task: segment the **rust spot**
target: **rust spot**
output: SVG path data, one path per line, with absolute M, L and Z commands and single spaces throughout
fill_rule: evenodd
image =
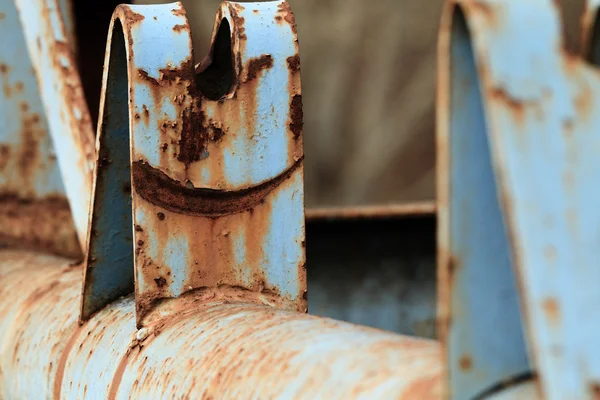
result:
M 18 93 L 22 92 L 24 88 L 24 86 L 23 82 L 19 81 L 18 80 L 15 84 L 15 88 Z
M 177 16 L 181 16 L 185 17 L 186 15 L 185 9 L 182 7 L 181 7 L 177 9 L 172 9 L 171 11 L 173 15 Z
M 283 17 L 279 15 L 276 15 L 274 18 L 278 24 L 282 23 L 283 21 Z
M 462 355 L 459 360 L 459 365 L 461 370 L 466 371 L 468 371 L 472 369 L 473 365 L 472 358 L 468 355 Z
M 188 24 L 178 24 L 172 27 L 173 31 L 180 33 L 182 31 L 189 31 L 190 28 Z
M 5 14 L 0 12 L 0 20 L 2 20 L 6 18 L 6 15 Z
M 556 299 L 551 297 L 543 300 L 542 304 L 542 308 L 547 318 L 553 325 L 557 324 L 560 320 L 560 307 Z
M 168 144 L 166 143 L 164 143 L 161 147 L 162 151 L 165 152 L 168 148 Z
M 584 87 L 575 99 L 575 107 L 580 113 L 584 115 L 588 115 L 593 108 L 592 106 L 593 100 L 592 92 L 588 86 Z
M 298 94 L 293 96 L 290 105 L 290 120 L 289 127 L 295 138 L 299 138 L 301 136 L 303 127 L 303 117 L 302 96 Z
M 144 80 L 151 84 L 156 86 L 160 86 L 160 85 L 157 79 L 154 78 L 149 76 L 148 72 L 143 69 L 139 68 L 141 69 L 138 69 L 138 75 Z
M 287 58 L 286 60 L 288 65 L 288 69 L 293 73 L 296 73 L 300 71 L 300 59 L 298 54 L 295 55 Z
M 157 213 L 157 215 L 158 219 L 162 221 L 163 219 L 164 221 L 165 217 L 164 213 L 161 212 Z
M 135 225 L 135 231 L 138 232 L 143 232 L 143 230 L 141 226 L 139 225 Z
M 254 14 L 259 14 L 259 10 L 255 9 L 253 11 Z
M 20 103 L 20 108 L 23 112 L 27 112 L 29 110 L 29 106 L 27 102 L 24 101 Z
M 261 71 L 268 69 L 272 67 L 274 61 L 272 56 L 268 54 L 265 54 L 259 57 L 248 60 L 247 71 L 248 69 L 246 81 L 247 82 L 257 78 Z
M 291 29 L 294 34 L 297 34 L 297 30 L 295 20 L 294 14 L 292 12 L 289 3 L 285 2 L 282 2 L 278 7 L 278 11 L 286 22 L 289 24 Z
M 492 89 L 491 94 L 492 99 L 504 103 L 509 109 L 519 123 L 522 123 L 524 117 L 525 107 L 524 102 L 509 95 L 504 88 L 498 87 Z
M 2 74 L 4 75 L 8 73 L 9 69 L 9 68 L 6 64 L 2 63 L 0 63 L 0 74 Z
M 204 216 L 218 216 L 239 213 L 250 209 L 257 205 L 272 191 L 283 182 L 287 180 L 302 163 L 303 156 L 291 167 L 278 176 L 259 185 L 235 191 L 231 191 L 202 188 L 189 189 L 169 177 L 160 170 L 152 168 L 149 164 L 140 161 L 132 163 L 132 175 L 136 191 L 142 198 L 151 203 L 165 209 L 181 214 Z
M 157 277 L 159 278 L 155 278 L 154 280 L 159 288 L 166 286 L 167 282 L 165 278 L 163 277 Z
M 133 24 L 137 23 L 145 19 L 146 18 L 142 15 L 133 11 L 128 7 L 123 7 L 125 15 L 125 16 L 130 23 Z

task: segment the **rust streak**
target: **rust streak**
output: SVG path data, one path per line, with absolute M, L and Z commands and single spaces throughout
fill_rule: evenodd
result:
M 172 27 L 173 31 L 180 33 L 180 32 L 184 31 L 188 31 L 190 28 L 188 24 L 178 24 Z
M 546 298 L 542 303 L 542 307 L 546 316 L 551 324 L 555 325 L 559 323 L 560 319 L 560 308 L 558 303 L 556 299 L 552 298 Z
M 300 71 L 300 59 L 298 54 L 296 54 L 296 55 L 288 57 L 286 60 L 288 65 L 288 69 L 294 74 Z
M 177 9 L 172 9 L 171 12 L 176 16 L 181 16 L 185 17 L 186 16 L 186 12 L 184 8 L 182 7 L 181 7 Z
M 524 102 L 519 99 L 517 99 L 508 94 L 505 89 L 500 87 L 497 87 L 491 90 L 491 97 L 495 100 L 504 103 L 515 117 L 519 123 L 522 123 L 523 121 L 525 110 L 525 106 Z
M 246 82 L 256 79 L 262 70 L 270 69 L 273 65 L 274 61 L 272 56 L 268 54 L 265 54 L 261 56 L 250 60 L 249 59 L 247 68 L 248 70 L 247 75 Z
M 132 174 L 135 191 L 145 200 L 157 206 L 176 213 L 201 216 L 215 217 L 243 212 L 250 209 L 258 204 L 271 192 L 283 182 L 287 180 L 302 163 L 303 156 L 295 164 L 278 176 L 264 183 L 251 187 L 235 191 L 220 190 L 205 188 L 187 188 L 145 162 L 139 161 L 132 163 Z
M 293 96 L 290 105 L 290 120 L 289 127 L 293 134 L 295 138 L 299 138 L 301 136 L 303 127 L 303 115 L 302 96 L 298 94 Z

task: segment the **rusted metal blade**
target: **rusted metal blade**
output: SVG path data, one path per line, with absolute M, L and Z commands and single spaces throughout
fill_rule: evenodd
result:
M 440 71 L 439 118 L 439 145 L 445 155 L 440 161 L 440 290 L 440 303 L 446 334 L 443 338 L 447 349 L 452 397 L 461 398 L 477 395 L 497 377 L 497 387 L 528 367 L 519 331 L 525 330 L 531 360 L 545 398 L 595 398 L 600 380 L 600 348 L 595 344 L 600 328 L 593 315 L 600 296 L 595 283 L 600 281 L 600 270 L 596 266 L 600 253 L 597 230 L 600 224 L 599 191 L 592 183 L 594 173 L 600 168 L 596 151 L 600 146 L 598 113 L 594 113 L 595 94 L 600 92 L 600 78 L 594 69 L 564 51 L 559 11 L 555 2 L 542 0 L 523 2 L 481 0 L 453 2 L 446 15 L 440 43 L 445 65 Z M 519 329 L 513 286 L 510 282 L 510 263 L 514 269 L 525 329 Z M 463 29 L 453 33 L 457 46 L 453 48 L 449 27 L 453 12 L 464 16 Z M 452 56 L 472 61 L 456 65 L 448 61 Z M 498 216 L 498 202 L 502 205 L 502 220 Z M 507 261 L 507 242 L 512 262 Z
M 15 247 L 25 247 L 80 258 L 81 252 L 74 226 L 48 130 L 48 123 L 40 96 L 40 90 L 33 71 L 32 63 L 27 51 L 23 29 L 13 0 L 1 0 L 0 5 L 0 75 L 2 89 L 0 93 L 0 244 Z
M 208 55 L 194 72 L 189 26 L 182 6 L 178 3 L 156 6 L 121 6 L 116 11 L 111 24 L 104 79 L 103 106 L 99 117 L 102 122 L 97 141 L 98 155 L 82 312 L 83 320 L 132 287 L 131 233 L 135 250 L 135 283 L 138 325 L 160 299 L 177 297 L 191 290 L 224 291 L 243 289 L 251 300 L 295 310 L 306 311 L 303 193 L 302 114 L 297 37 L 293 16 L 286 2 L 243 3 L 224 2 L 218 10 L 211 48 Z M 129 162 L 131 166 L 131 196 L 127 182 Z M 130 197 L 133 210 L 133 228 L 130 221 Z
M 19 16 L 22 24 L 28 50 L 40 87 L 41 95 L 62 177 L 80 242 L 83 248 L 86 240 L 94 154 L 94 134 L 77 67 L 72 44 L 68 41 L 74 36 L 67 29 L 72 23 L 64 24 L 70 13 L 67 0 L 14 0 L 19 10 Z

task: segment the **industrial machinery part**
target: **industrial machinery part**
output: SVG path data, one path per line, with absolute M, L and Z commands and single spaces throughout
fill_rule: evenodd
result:
M 600 348 L 596 344 L 600 332 L 595 309 L 600 299 L 600 292 L 595 283 L 600 280 L 600 270 L 596 266 L 600 253 L 597 229 L 600 225 L 599 190 L 589 182 L 599 166 L 597 152 L 600 147 L 599 125 L 594 97 L 600 90 L 600 78 L 596 71 L 579 58 L 565 52 L 556 2 L 541 0 L 519 2 L 490 0 L 470 1 L 450 2 L 443 17 L 439 46 L 440 67 L 438 82 L 438 239 L 440 336 L 448 366 L 450 397 L 458 399 L 480 397 L 503 390 L 506 386 L 532 379 L 535 371 L 543 397 L 550 399 L 594 399 L 600 389 Z M 519 386 L 523 390 L 530 390 L 530 383 Z

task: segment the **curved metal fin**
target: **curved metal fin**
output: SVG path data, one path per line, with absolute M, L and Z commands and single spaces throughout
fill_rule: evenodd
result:
M 114 14 L 104 79 L 102 126 L 98 138 L 98 158 L 89 243 L 90 253 L 86 270 L 82 319 L 131 288 L 135 279 L 137 322 L 141 325 L 171 312 L 162 300 L 200 294 L 203 298 L 228 297 L 302 311 L 306 310 L 306 286 L 304 246 L 302 115 L 297 39 L 292 15 L 286 2 L 238 3 L 224 2 L 218 10 L 210 53 L 198 69 L 198 74 L 194 71 L 189 24 L 180 3 L 152 6 L 120 6 Z M 127 191 L 123 189 L 130 155 L 131 159 L 131 208 Z M 126 49 L 114 50 L 116 40 L 125 43 Z M 116 241 L 122 247 L 116 254 L 110 255 Z M 133 280 L 127 265 L 136 264 Z M 123 26 L 124 38 L 117 35 L 119 23 Z M 126 110 L 123 95 L 127 89 L 129 102 Z M 133 229 L 128 219 L 133 208 Z M 125 125 L 130 129 L 128 145 Z M 266 35 L 277 40 L 264 41 Z M 159 304 L 160 311 L 151 315 Z
M 40 95 L 40 90 L 26 45 L 24 32 L 26 28 L 21 21 L 14 0 L 0 0 L 0 86 L 0 246 L 26 247 L 76 258 L 81 258 L 81 249 L 77 238 L 69 205 L 65 193 L 48 129 L 48 123 Z M 42 18 L 32 12 L 32 17 Z
M 600 93 L 600 80 L 596 72 L 581 60 L 568 54 L 564 49 L 559 11 L 555 2 L 543 0 L 524 2 L 481 0 L 476 2 L 459 1 L 471 29 L 473 54 L 479 79 L 488 141 L 498 193 L 507 230 L 530 354 L 544 395 L 548 398 L 595 398 L 600 387 L 600 346 L 596 345 L 600 330 L 600 325 L 595 317 L 600 295 L 597 284 L 600 279 L 600 241 L 598 231 L 600 224 L 600 191 L 594 183 L 595 172 L 600 169 L 597 150 L 600 146 L 600 114 L 596 112 L 595 94 Z M 462 366 L 471 366 L 474 381 L 480 372 L 477 360 L 461 364 L 460 358 L 449 364 L 452 375 Z M 462 231 L 454 231 L 449 243 L 460 240 L 474 228 L 475 221 L 469 221 Z M 479 268 L 488 268 L 498 262 L 499 254 L 491 253 L 481 260 Z M 488 278 L 487 282 L 471 282 L 463 288 L 468 294 L 479 284 L 490 285 L 495 291 L 496 281 Z M 499 318 L 493 328 L 502 333 L 516 331 Z M 496 360 L 500 366 L 517 347 L 511 345 Z M 459 281 L 465 266 L 458 262 L 452 278 Z M 466 309 L 458 308 L 450 316 L 462 318 Z M 472 331 L 482 328 L 481 320 L 473 320 Z M 448 269 L 452 246 L 444 260 Z M 460 194 L 450 188 L 450 199 Z M 490 221 L 481 218 L 478 223 L 488 226 Z M 494 340 L 490 338 L 483 345 L 494 346 Z M 503 234 L 503 229 L 495 227 L 496 236 Z M 456 320 L 451 320 L 450 332 L 455 329 Z M 477 253 L 478 249 L 472 246 L 467 251 Z M 486 179 L 479 186 L 491 185 Z M 451 352 L 455 343 L 448 340 Z M 471 159 L 480 155 L 470 152 Z
M 472 36 L 462 6 L 451 6 L 445 11 L 440 40 L 440 69 L 438 83 L 438 132 L 437 136 L 438 210 L 438 280 L 440 327 L 439 332 L 445 345 L 451 399 L 471 399 L 507 380 L 517 377 L 530 370 L 525 345 L 519 309 L 517 289 L 510 256 L 511 250 L 501 211 L 499 192 L 494 174 L 488 126 L 484 109 L 483 88 L 476 64 Z

